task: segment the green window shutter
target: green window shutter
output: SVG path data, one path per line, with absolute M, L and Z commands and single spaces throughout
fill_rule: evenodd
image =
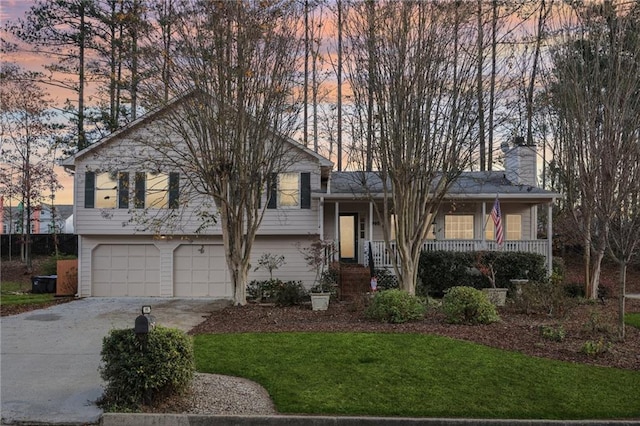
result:
M 125 209 L 129 207 L 129 172 L 120 172 L 118 178 L 118 208 Z
M 136 172 L 135 177 L 135 185 L 134 204 L 135 209 L 145 208 L 145 182 L 146 174 L 143 172 Z
M 272 173 L 269 181 L 268 182 L 268 188 L 269 198 L 267 206 L 268 209 L 277 209 L 277 173 Z
M 301 186 L 301 190 L 300 201 L 302 209 L 311 209 L 311 190 L 310 177 L 310 173 L 306 173 L 301 173 L 301 179 L 300 177 Z
M 175 172 L 171 172 L 169 175 L 169 208 L 174 209 L 178 208 L 179 204 L 179 173 Z
M 84 208 L 95 208 L 95 172 L 85 172 L 85 199 Z

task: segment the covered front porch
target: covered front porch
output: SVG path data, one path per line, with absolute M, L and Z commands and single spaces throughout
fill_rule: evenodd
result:
M 544 256 L 548 275 L 552 273 L 552 219 L 547 220 L 545 233 L 548 238 L 536 239 L 538 232 L 538 209 L 546 207 L 547 218 L 552 218 L 552 202 L 543 203 L 520 200 L 504 200 L 502 207 L 506 229 L 513 228 L 513 233 L 506 232 L 507 237 L 502 245 L 498 245 L 494 238 L 493 224 L 488 215 L 493 201 L 489 198 L 465 203 L 456 202 L 454 212 L 451 204 L 445 203 L 440 212 L 433 217 L 430 226 L 429 238 L 423 242 L 422 249 L 428 251 L 501 251 L 534 253 Z M 321 204 L 320 215 L 320 228 L 325 240 L 331 240 L 335 242 L 338 249 L 334 260 L 369 265 L 370 255 L 376 268 L 386 268 L 393 272 L 393 265 L 395 241 L 391 241 L 388 247 L 385 245 L 379 221 L 374 211 L 373 203 L 369 201 L 337 199 L 329 200 L 325 198 Z M 466 233 L 475 238 L 459 238 Z M 466 223 L 469 229 L 463 229 Z
M 431 240 L 423 242 L 423 250 L 428 251 L 456 251 L 460 252 L 481 251 L 494 251 L 517 252 L 535 253 L 544 256 L 547 267 L 548 274 L 551 274 L 551 258 L 550 241 L 546 239 L 540 240 L 531 240 L 505 241 L 501 247 L 495 241 L 471 240 L 449 240 L 437 241 Z M 361 256 L 364 265 L 369 265 L 369 256 L 373 256 L 373 263 L 376 268 L 388 268 L 392 273 L 393 269 L 394 244 L 391 242 L 391 250 L 387 249 L 384 241 L 370 241 L 364 240 L 362 246 L 362 251 Z

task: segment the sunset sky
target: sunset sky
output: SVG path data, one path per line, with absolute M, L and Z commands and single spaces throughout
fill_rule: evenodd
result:
M 25 12 L 34 4 L 34 1 L 28 0 L 0 0 L 0 25 L 4 25 L 8 20 L 12 20 L 23 17 Z M 56 204 L 73 204 L 73 177 L 61 167 L 56 167 L 55 172 L 64 189 L 56 193 Z M 42 67 L 45 63 L 45 59 L 36 55 L 27 55 L 23 53 L 18 55 L 2 55 L 2 62 L 15 62 L 27 69 L 35 71 L 41 71 Z M 59 89 L 54 91 L 47 87 L 47 89 L 56 103 L 62 103 L 71 94 Z

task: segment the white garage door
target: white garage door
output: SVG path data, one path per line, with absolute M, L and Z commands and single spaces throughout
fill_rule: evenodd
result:
M 125 296 L 160 296 L 160 252 L 155 246 L 149 245 L 103 244 L 96 247 L 92 254 L 92 295 L 112 297 Z
M 231 297 L 231 286 L 228 278 L 228 272 L 224 255 L 224 249 L 222 245 L 214 245 L 210 244 L 181 245 L 174 251 L 174 297 Z

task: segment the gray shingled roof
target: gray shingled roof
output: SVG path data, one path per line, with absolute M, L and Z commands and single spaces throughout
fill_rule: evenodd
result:
M 449 196 L 476 194 L 519 194 L 523 195 L 528 194 L 533 198 L 556 198 L 557 194 L 537 187 L 514 184 L 507 179 L 504 171 L 489 171 L 485 172 L 463 172 L 450 187 Z M 330 194 L 351 194 L 355 196 L 382 192 L 382 182 L 379 175 L 375 172 L 367 172 L 358 171 L 354 172 L 335 172 L 331 173 L 330 188 Z

